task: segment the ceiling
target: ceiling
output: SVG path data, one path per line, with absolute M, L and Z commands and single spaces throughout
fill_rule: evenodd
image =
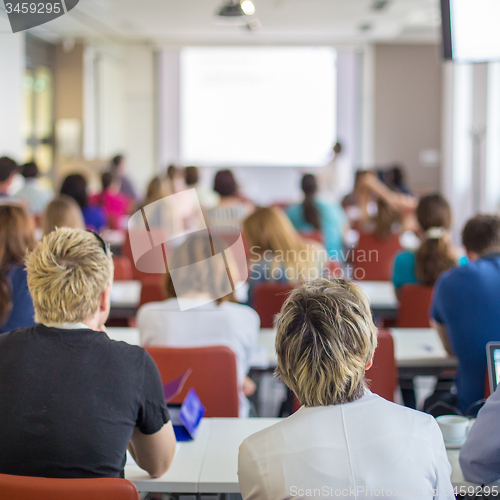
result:
M 214 15 L 222 0 L 127 0 L 80 0 L 79 5 L 66 15 L 30 32 L 48 39 L 73 38 L 104 38 L 127 42 L 137 41 L 161 44 L 295 44 L 389 42 L 416 42 L 427 43 L 439 41 L 439 0 L 253 0 L 256 11 L 251 18 L 258 18 L 262 27 L 257 30 L 233 26 L 221 26 L 213 23 Z M 0 11 L 0 32 L 6 23 L 5 12 Z M 383 9 L 375 10 L 374 4 L 382 5 Z

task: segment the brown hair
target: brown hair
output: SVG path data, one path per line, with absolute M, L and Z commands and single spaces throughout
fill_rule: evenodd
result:
M 315 202 L 315 197 L 317 189 L 317 184 L 315 176 L 311 174 L 306 174 L 302 176 L 301 187 L 304 194 L 304 200 L 302 205 L 303 209 L 303 214 L 305 221 L 311 225 L 317 230 L 321 230 L 321 225 L 320 214 Z
M 500 217 L 493 215 L 478 215 L 468 221 L 463 230 L 462 235 L 462 241 L 465 248 L 480 255 L 489 250 L 490 249 L 496 249 L 500 248 Z
M 374 232 L 378 239 L 382 240 L 388 240 L 393 234 L 393 225 L 401 221 L 401 213 L 391 207 L 386 201 L 381 198 L 379 198 L 377 202 L 377 214 L 375 217 L 375 227 Z
M 377 343 L 377 329 L 373 322 L 368 299 L 360 287 L 348 280 L 341 278 L 332 280 L 321 278 L 304 284 L 294 289 L 282 307 L 277 325 L 276 348 L 278 363 L 276 374 L 297 396 L 300 402 L 306 406 L 323 406 L 350 402 L 362 397 L 365 386 L 365 367 L 372 359 Z
M 15 265 L 22 265 L 27 252 L 35 247 L 34 230 L 34 222 L 32 218 L 21 205 L 0 205 L 0 324 L 5 324 L 9 316 L 12 309 L 12 299 L 10 289 L 10 284 L 7 275 L 10 266 Z
M 222 197 L 228 197 L 235 196 L 237 193 L 238 187 L 235 179 L 233 173 L 229 170 L 221 170 L 216 173 L 214 180 L 214 191 Z
M 79 229 L 85 229 L 84 219 L 80 208 L 74 199 L 65 195 L 60 195 L 50 202 L 46 208 L 43 217 L 42 224 L 43 234 L 46 235 L 52 232 L 57 228 L 64 227 Z
M 449 205 L 444 197 L 436 193 L 421 198 L 416 210 L 417 219 L 420 226 L 424 233 L 424 239 L 416 254 L 415 263 L 415 276 L 423 285 L 433 286 L 437 280 L 441 273 L 457 265 L 457 261 L 454 255 L 450 244 L 444 232 L 449 230 L 451 226 L 451 210 Z M 437 234 L 433 236 L 426 235 L 425 232 L 430 230 L 434 228 L 439 232 L 440 229 L 444 234 Z
M 199 180 L 199 175 L 198 168 L 195 166 L 187 166 L 184 170 L 185 182 L 187 186 L 191 186 L 197 184 Z

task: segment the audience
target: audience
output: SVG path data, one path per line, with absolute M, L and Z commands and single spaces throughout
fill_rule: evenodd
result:
M 209 226 L 215 227 L 220 226 L 230 227 L 239 229 L 247 216 L 253 212 L 254 208 L 253 204 L 243 199 L 238 192 L 238 187 L 234 177 L 230 170 L 221 170 L 216 173 L 214 180 L 214 191 L 220 196 L 220 200 L 217 206 L 207 211 L 207 218 Z
M 240 390 L 240 417 L 247 417 L 249 413 L 249 403 L 245 396 L 251 395 L 255 389 L 253 382 L 246 376 L 248 372 L 250 357 L 259 333 L 260 321 L 256 312 L 247 306 L 231 302 L 232 291 L 228 284 L 226 265 L 222 259 L 213 258 L 212 245 L 221 249 L 225 248 L 224 242 L 198 234 L 188 238 L 183 244 L 176 248 L 168 262 L 169 267 L 176 270 L 174 278 L 168 273 L 165 286 L 167 298 L 164 302 L 147 303 L 138 310 L 137 321 L 141 337 L 141 345 L 160 345 L 174 347 L 187 347 L 224 345 L 229 347 L 234 351 L 237 361 L 238 382 Z M 238 277 L 232 276 L 233 283 L 238 281 Z M 228 266 L 234 271 L 235 266 Z
M 306 174 L 302 177 L 301 186 L 304 196 L 304 200 L 302 204 L 289 207 L 286 211 L 286 213 L 294 226 L 298 231 L 308 232 L 316 230 L 323 233 L 324 244 L 329 255 L 329 259 L 342 261 L 343 239 L 343 234 L 347 227 L 346 217 L 342 209 L 339 205 L 332 203 L 326 203 L 316 200 L 317 186 L 316 178 L 311 174 Z
M 459 252 L 451 244 L 451 236 L 450 231 L 452 219 L 450 206 L 441 194 L 432 194 L 421 198 L 416 210 L 416 215 L 419 227 L 418 235 L 422 243 L 416 252 L 405 251 L 397 255 L 394 265 L 393 282 L 398 291 L 404 284 L 419 283 L 430 286 L 434 285 L 441 273 L 458 265 L 464 265 L 468 262 L 466 256 L 459 256 Z
M 319 243 L 301 238 L 283 211 L 276 207 L 267 207 L 258 209 L 244 221 L 243 226 L 244 233 L 249 247 L 249 304 L 251 305 L 253 298 L 253 290 L 257 283 L 268 281 L 285 283 L 302 281 L 321 276 L 327 257 L 326 252 Z
M 24 186 L 16 193 L 16 197 L 21 199 L 26 203 L 29 214 L 38 215 L 42 214 L 48 204 L 54 196 L 53 192 L 42 184 L 39 178 L 39 173 L 37 165 L 33 162 L 30 162 L 23 165 L 20 171 L 25 180 Z
M 431 316 L 446 349 L 451 354 L 456 355 L 459 363 L 455 380 L 457 392 L 456 396 L 449 393 L 447 402 L 456 405 L 462 413 L 475 413 L 479 408 L 471 406 L 484 397 L 486 374 L 486 346 L 488 342 L 497 340 L 500 329 L 500 308 L 497 303 L 500 292 L 500 217 L 487 215 L 479 215 L 466 222 L 461 238 L 470 262 L 466 265 L 452 269 L 442 274 L 436 283 Z
M 110 171 L 101 174 L 101 181 L 102 189 L 101 193 L 95 195 L 90 198 L 91 204 L 101 207 L 106 214 L 109 225 L 111 229 L 120 229 L 124 227 L 124 218 L 129 213 L 131 206 L 131 200 L 126 196 L 120 192 L 120 188 L 122 180 L 115 174 Z
M 0 205 L 0 334 L 19 328 L 29 327 L 35 325 L 33 303 L 28 288 L 24 261 L 27 251 L 32 250 L 35 244 L 34 233 L 34 223 L 31 217 L 22 206 L 14 205 Z
M 184 178 L 185 184 L 188 189 L 192 188 L 196 189 L 196 192 L 201 205 L 204 209 L 208 209 L 213 208 L 219 203 L 220 199 L 219 195 L 213 191 L 204 187 L 204 186 L 199 183 L 199 171 L 198 167 L 194 166 L 187 166 L 184 170 Z
M 89 202 L 87 191 L 87 181 L 81 174 L 71 174 L 66 177 L 61 187 L 60 192 L 61 195 L 66 195 L 74 199 L 81 209 L 85 224 L 87 228 L 99 232 L 106 227 L 108 222 L 104 210 L 100 207 L 92 205 Z
M 15 161 L 8 157 L 4 156 L 5 157 L 0 157 L 0 203 L 8 202 L 11 195 L 10 190 L 12 184 L 14 180 L 15 175 L 18 169 L 18 165 Z
M 466 480 L 483 485 L 492 483 L 496 481 L 500 480 L 500 443 L 498 429 L 498 423 L 500 415 L 500 386 L 498 386 L 496 391 L 489 397 L 484 406 L 480 409 L 474 424 L 470 429 L 466 441 L 460 450 L 459 460 L 462 471 Z
M 79 206 L 73 198 L 65 195 L 59 195 L 47 205 L 42 220 L 42 225 L 43 235 L 47 235 L 57 228 L 67 227 L 77 229 L 85 229 L 85 225 L 82 213 Z
M 124 155 L 118 154 L 111 159 L 110 166 L 109 170 L 121 180 L 119 192 L 126 196 L 132 203 L 136 203 L 138 199 L 135 189 L 132 182 L 126 174 L 126 161 Z
M 2 419 L 0 430 L 0 473 L 28 476 L 71 478 L 123 477 L 127 446 L 140 467 L 156 477 L 164 474 L 173 459 L 176 443 L 166 404 L 159 372 L 150 356 L 140 347 L 110 340 L 103 329 L 109 311 L 113 266 L 111 254 L 99 236 L 88 231 L 61 228 L 44 237 L 27 259 L 28 282 L 39 324 L 0 336 L 0 378 L 3 382 L 0 394 L 0 412 Z
M 450 479 L 451 470 L 441 432 L 435 420 L 431 416 L 391 403 L 366 389 L 365 373 L 371 366 L 377 342 L 377 332 L 367 298 L 358 286 L 344 279 L 332 281 L 320 279 L 300 286 L 293 291 L 283 306 L 277 325 L 276 349 L 278 360 L 277 375 L 296 395 L 303 406 L 290 417 L 247 438 L 240 447 L 238 470 L 240 488 L 243 499 L 280 499 L 309 496 L 299 491 L 327 491 L 326 496 L 339 496 L 335 491 L 346 491 L 348 497 L 369 498 L 375 492 L 385 491 L 383 496 L 404 496 L 404 492 L 419 492 L 420 497 L 455 500 Z

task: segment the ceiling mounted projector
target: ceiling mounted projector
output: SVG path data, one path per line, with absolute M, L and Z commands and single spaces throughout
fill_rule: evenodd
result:
M 222 6 L 217 12 L 215 18 L 215 24 L 246 25 L 248 22 L 248 18 L 246 17 L 255 13 L 255 8 L 253 2 L 250 0 L 226 0 Z

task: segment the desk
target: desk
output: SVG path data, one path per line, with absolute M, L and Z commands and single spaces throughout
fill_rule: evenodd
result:
M 137 308 L 140 302 L 140 298 L 142 285 L 140 281 L 115 281 L 112 286 L 110 300 L 111 304 L 109 317 L 114 318 L 127 319 L 135 316 Z
M 201 471 L 199 482 L 199 493 L 239 493 L 237 470 L 238 464 L 238 453 L 240 444 L 249 436 L 280 421 L 280 419 L 270 418 L 241 419 L 233 418 L 218 418 L 212 420 L 212 424 Z
M 200 425 L 196 439 L 191 442 L 183 442 L 178 444 L 179 448 L 176 454 L 171 467 L 163 476 L 154 479 L 136 465 L 126 465 L 125 470 L 125 478 L 134 482 L 139 492 L 158 492 L 181 493 L 189 493 L 194 494 L 198 493 L 198 487 L 200 475 L 204 460 L 208 441 L 212 424 L 212 419 L 203 419 Z
M 386 318 L 396 318 L 399 308 L 399 302 L 396 295 L 393 283 L 388 281 L 359 281 L 355 283 L 362 288 L 368 296 L 373 314 L 379 316 Z

